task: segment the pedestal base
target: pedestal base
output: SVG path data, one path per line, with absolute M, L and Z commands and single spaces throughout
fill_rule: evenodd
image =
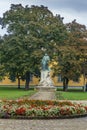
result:
M 36 89 L 40 91 L 44 91 L 51 92 L 56 91 L 56 87 L 46 87 L 36 86 Z
M 41 71 L 41 79 L 37 87 L 35 87 L 39 90 L 48 91 L 54 91 L 55 89 L 55 87 L 54 87 L 52 79 L 51 80 L 49 71 L 45 70 L 47 71 Z

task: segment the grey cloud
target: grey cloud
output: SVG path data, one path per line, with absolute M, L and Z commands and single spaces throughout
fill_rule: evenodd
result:
M 87 11 L 87 1 L 77 0 L 48 0 L 47 3 L 45 0 L 44 4 L 45 2 L 51 7 L 52 7 L 56 9 L 61 8 L 69 8 L 78 12 L 80 11 L 85 12 L 83 11 Z
M 47 8 L 51 7 L 50 8 L 58 9 L 63 8 L 69 8 L 78 12 L 80 11 L 85 12 L 83 11 L 87 11 L 87 1 L 85 0 L 22 0 L 14 1 L 16 0 L 11 0 L 12 4 L 13 3 L 17 2 L 16 3 L 18 2 L 28 4 L 30 5 L 30 3 L 33 4 L 40 5 L 44 5 L 49 7 Z

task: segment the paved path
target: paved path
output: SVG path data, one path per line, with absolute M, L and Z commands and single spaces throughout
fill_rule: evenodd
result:
M 87 117 L 83 117 L 85 118 L 66 119 L 46 120 L 17 120 L 11 119 L 13 120 L 9 119 L 0 119 L 0 130 L 87 130 Z
M 38 92 L 31 96 L 29 99 L 40 100 L 56 100 L 55 93 L 54 91 L 49 92 L 51 91 L 38 91 Z M 73 100 L 67 100 L 69 101 L 79 103 L 87 104 L 87 100 L 75 100 L 71 101 Z M 61 100 L 59 101 L 63 101 L 65 100 Z
M 56 93 L 52 92 L 47 91 L 49 92 L 45 91 L 40 91 L 30 97 L 29 99 L 40 100 L 55 100 L 55 94 Z

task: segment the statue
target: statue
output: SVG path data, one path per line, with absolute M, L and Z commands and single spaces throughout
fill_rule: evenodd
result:
M 45 70 L 49 71 L 48 61 L 49 63 L 50 59 L 51 58 L 47 55 L 49 54 L 45 54 L 42 59 L 41 63 L 42 67 L 42 70 L 45 71 Z
M 38 86 L 43 87 L 53 87 L 53 83 L 50 77 L 50 69 L 49 64 L 50 58 L 46 52 L 42 59 L 41 64 L 41 79 Z

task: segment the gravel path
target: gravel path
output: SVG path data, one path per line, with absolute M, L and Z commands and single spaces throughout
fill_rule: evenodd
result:
M 0 119 L 0 130 L 87 130 L 87 117 L 83 117 L 85 118 L 66 119 L 46 120 L 17 120 L 11 119 L 13 120 L 9 119 Z
M 38 92 L 31 96 L 29 99 L 40 100 L 56 100 L 55 93 L 54 91 L 49 92 L 51 91 L 38 91 Z M 87 100 L 75 100 L 71 101 L 73 100 L 67 100 L 69 101 L 79 103 L 87 104 Z M 65 100 L 61 100 L 59 101 L 63 101 Z
M 55 94 L 56 93 L 52 92 L 47 91 L 49 92 L 45 91 L 40 91 L 30 97 L 29 99 L 40 100 L 55 100 Z

